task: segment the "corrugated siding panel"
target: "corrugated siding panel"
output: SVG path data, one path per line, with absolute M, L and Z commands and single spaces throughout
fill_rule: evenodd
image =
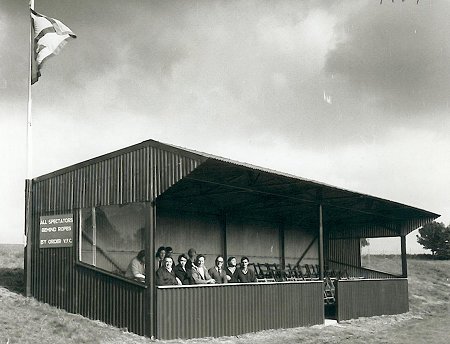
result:
M 401 278 L 396 279 L 364 280 L 341 280 L 337 281 L 336 293 L 337 315 L 337 320 L 340 321 L 362 317 L 393 314 L 398 314 L 408 312 L 409 308 L 408 301 L 408 283 L 407 279 Z
M 66 210 L 76 208 L 84 208 L 101 205 L 118 204 L 149 201 L 153 200 L 182 178 L 194 170 L 202 161 L 189 158 L 176 153 L 151 147 L 147 147 L 89 165 L 80 168 L 54 177 L 42 180 L 33 184 L 35 212 L 39 213 Z
M 386 223 L 382 225 L 375 224 L 355 225 L 347 225 L 344 227 L 333 227 L 329 232 L 330 239 L 340 239 L 354 237 L 366 238 L 387 237 L 406 235 L 427 223 L 431 222 L 436 218 L 430 217 L 428 218 L 422 218 L 398 221 L 394 221 L 390 223 Z
M 401 225 L 401 233 L 402 235 L 406 235 L 410 233 L 414 230 L 426 224 L 432 222 L 435 218 L 433 217 L 429 217 L 431 218 L 414 219 L 406 221 Z
M 378 237 L 385 237 L 398 236 L 399 232 L 397 224 L 386 224 L 382 226 L 375 224 L 366 224 L 362 225 L 347 225 L 344 227 L 335 227 L 330 230 L 329 235 L 331 239 L 341 239 L 355 237 L 367 238 Z
M 323 292 L 322 283 L 318 282 L 276 283 L 204 286 L 169 288 L 157 288 L 157 338 L 164 339 L 226 336 L 259 331 L 267 329 L 288 328 L 318 324 L 322 324 L 324 319 Z
M 329 261 L 329 268 L 335 271 L 346 271 L 349 277 L 354 277 L 358 278 L 377 279 L 393 279 L 398 277 L 398 276 L 383 272 L 369 269 L 350 265 L 337 262 Z
M 327 260 L 330 260 L 354 266 L 360 266 L 360 241 L 358 238 L 352 239 L 328 240 L 328 255 Z
M 92 319 L 97 319 L 120 328 L 126 328 L 130 331 L 141 335 L 145 335 L 145 326 L 143 309 L 145 288 L 120 280 L 111 277 L 90 269 L 89 268 L 79 267 L 78 272 L 77 288 L 82 291 L 80 296 L 78 313 Z
M 39 217 L 43 215 L 70 213 L 74 214 L 74 240 L 78 241 L 78 209 L 104 205 L 151 201 L 198 166 L 202 162 L 171 151 L 165 151 L 155 147 L 148 146 L 87 165 L 81 165 L 76 169 L 33 182 L 31 249 L 31 292 L 34 297 L 57 307 L 117 326 L 126 328 L 135 333 L 144 334 L 144 295 L 143 288 L 77 265 L 77 242 L 70 248 L 39 249 Z

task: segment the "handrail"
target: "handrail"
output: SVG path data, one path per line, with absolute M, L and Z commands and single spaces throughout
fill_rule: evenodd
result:
M 161 286 L 157 286 L 158 289 L 186 288 L 211 287 L 217 287 L 240 286 L 247 286 L 251 285 L 256 286 L 254 285 L 260 286 L 264 285 L 293 284 L 298 284 L 319 283 L 323 283 L 323 281 L 317 280 L 309 280 L 307 281 L 292 281 L 270 282 L 262 282 L 240 283 L 234 283 L 212 284 L 206 284 L 184 285 L 177 285 Z
M 78 260 L 77 262 L 76 260 L 76 265 L 93 271 L 119 280 L 135 285 L 143 288 L 147 288 L 148 287 L 144 284 L 128 278 L 103 270 Z

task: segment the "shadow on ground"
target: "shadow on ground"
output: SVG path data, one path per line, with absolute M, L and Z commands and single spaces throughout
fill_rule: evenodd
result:
M 24 282 L 24 269 L 18 268 L 0 268 L 0 287 L 3 287 L 13 292 L 19 293 L 23 294 L 25 289 Z

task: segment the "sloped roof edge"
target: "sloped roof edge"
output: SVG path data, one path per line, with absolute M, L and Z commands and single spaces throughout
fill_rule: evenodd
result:
M 311 179 L 301 177 L 291 174 L 267 168 L 222 157 L 211 154 L 169 144 L 165 144 L 168 146 L 202 156 L 206 158 L 215 160 L 226 163 L 231 164 L 238 166 L 271 174 L 275 174 L 281 176 L 301 181 L 340 191 L 351 193 L 358 197 L 366 197 L 381 201 L 403 206 L 423 212 L 427 213 L 431 217 L 437 218 L 441 216 L 441 215 L 423 209 L 387 199 L 375 196 L 368 194 L 358 192 L 329 184 Z
M 404 206 L 426 213 L 431 218 L 437 218 L 441 215 L 429 211 L 372 195 L 361 193 L 310 179 L 300 177 L 287 173 L 234 160 L 203 152 L 171 144 L 165 143 L 151 139 L 108 153 L 68 166 L 32 179 L 35 183 L 62 174 L 102 161 L 146 147 L 153 147 L 173 151 L 195 158 L 202 160 L 211 159 L 228 164 L 259 171 L 317 185 L 324 187 L 354 194 L 357 197 L 369 197 L 381 201 Z

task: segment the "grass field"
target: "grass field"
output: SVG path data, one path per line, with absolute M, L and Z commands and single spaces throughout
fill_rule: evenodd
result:
M 357 319 L 327 326 L 321 325 L 304 328 L 273 330 L 230 337 L 197 339 L 189 340 L 157 341 L 159 343 L 179 343 L 188 344 L 207 343 L 240 344 L 255 343 L 363 343 L 367 344 L 376 343 L 448 343 L 447 327 L 450 322 L 450 261 L 427 261 L 410 259 L 408 263 L 409 271 L 409 288 L 410 312 L 405 314 Z M 132 334 L 97 321 L 93 321 L 64 311 L 23 296 L 23 247 L 18 245 L 0 245 L 0 344 L 7 343 L 62 343 L 66 344 L 77 343 L 154 343 L 150 339 Z M 398 258 L 373 256 L 369 258 L 371 266 L 377 266 L 379 270 L 387 271 L 398 266 Z

